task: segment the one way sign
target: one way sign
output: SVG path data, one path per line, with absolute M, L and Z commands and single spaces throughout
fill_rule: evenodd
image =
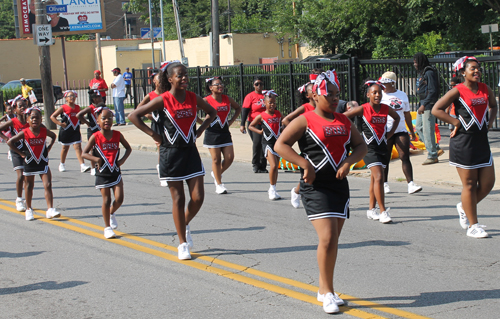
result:
M 50 24 L 45 24 L 43 25 L 34 25 L 35 28 L 33 28 L 35 31 L 36 44 L 39 46 L 47 46 L 52 45 L 52 28 Z

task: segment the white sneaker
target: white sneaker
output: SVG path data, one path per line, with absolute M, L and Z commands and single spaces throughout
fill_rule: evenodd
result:
M 339 312 L 339 308 L 336 302 L 335 301 L 334 295 L 330 292 L 324 295 L 323 302 L 323 308 L 326 313 L 337 313 Z
M 334 298 L 335 301 L 338 306 L 344 305 L 346 303 L 337 295 L 338 294 L 334 292 L 333 294 Z M 317 300 L 320 302 L 323 302 L 324 300 L 325 295 L 324 294 L 320 294 L 318 290 L 317 296 Z
M 467 229 L 469 226 L 469 222 L 464 210 L 463 209 L 462 204 L 461 202 L 456 205 L 459 216 L 459 220 L 460 224 L 463 229 Z
M 115 215 L 116 214 L 111 214 L 110 217 L 110 227 L 113 229 L 117 229 L 118 226 L 117 221 Z
M 295 190 L 296 188 L 294 187 L 291 191 L 291 203 L 294 208 L 299 208 L 300 205 L 301 195 L 296 193 Z
M 17 211 L 21 212 L 26 211 L 26 209 L 24 201 L 22 198 L 16 198 L 16 207 Z
M 90 172 L 91 176 L 95 176 L 96 174 L 96 169 L 94 168 L 92 168 Z
M 82 173 L 90 171 L 91 167 L 84 164 L 81 164 L 81 171 Z
M 379 215 L 379 222 L 386 224 L 386 223 L 390 223 L 392 220 L 389 213 L 390 208 L 387 208 L 386 211 L 381 212 Z
M 387 194 L 391 193 L 389 185 L 387 182 L 384 182 L 384 193 Z
M 59 166 L 59 171 L 61 172 L 65 172 L 66 170 L 65 165 L 64 163 L 60 163 Z
M 188 225 L 186 225 L 186 241 L 188 244 L 189 249 L 192 249 L 194 245 L 193 242 L 192 237 L 190 231 L 190 226 Z
M 46 212 L 46 218 L 49 219 L 60 217 L 60 213 L 55 210 L 55 208 L 49 208 Z
M 227 190 L 224 185 L 225 184 L 221 184 L 217 185 L 216 183 L 216 188 L 215 192 L 218 194 L 227 194 Z
M 374 209 L 367 210 L 367 218 L 370 219 L 375 220 L 379 220 L 380 215 L 377 211 L 377 208 L 372 208 Z
M 31 209 L 26 209 L 25 212 L 25 218 L 27 221 L 31 221 L 35 219 L 33 214 L 33 210 L 30 208 Z
M 214 181 L 214 183 L 217 187 L 217 182 L 215 178 L 214 173 L 215 172 L 211 171 L 211 175 Z
M 414 183 L 412 180 L 409 184 L 408 182 L 408 194 L 413 194 L 421 191 L 422 189 L 422 187 L 415 184 Z
M 483 226 L 484 228 L 487 226 L 476 224 L 474 224 L 467 228 L 467 236 L 475 238 L 486 238 L 489 236 L 487 232 L 485 230 L 484 232 Z
M 190 255 L 188 243 L 185 242 L 185 243 L 180 244 L 178 247 L 178 259 L 183 260 L 189 260 L 191 259 L 191 255 Z
M 275 187 L 271 186 L 268 191 L 270 201 L 271 200 L 277 200 L 281 199 L 281 196 L 276 192 Z
M 116 236 L 116 235 L 111 227 L 108 227 L 104 228 L 104 236 L 106 239 L 115 238 Z

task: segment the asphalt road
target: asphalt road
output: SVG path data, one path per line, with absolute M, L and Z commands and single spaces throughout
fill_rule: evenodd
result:
M 267 199 L 268 175 L 252 173 L 250 164 L 236 162 L 223 176 L 229 195 L 217 195 L 210 174 L 210 159 L 203 158 L 208 174 L 205 181 L 206 196 L 203 207 L 191 224 L 194 246 L 193 261 L 179 261 L 176 256 L 177 238 L 171 214 L 171 199 L 167 188 L 160 187 L 156 173 L 157 153 L 134 151 L 124 167 L 125 201 L 117 213 L 119 239 L 105 240 L 102 234 L 101 195 L 94 187 L 94 177 L 80 172 L 73 150 L 69 153 L 65 174 L 57 171 L 60 147 L 56 144 L 50 155 L 53 180 L 54 204 L 64 217 L 55 221 L 43 218 L 46 209 L 41 180 L 36 179 L 34 201 L 36 221 L 28 222 L 15 211 L 15 174 L 6 158 L 7 146 L 0 146 L 0 242 L 0 318 L 291 318 L 322 318 L 327 316 L 315 298 L 318 279 L 316 252 L 317 237 L 302 208 L 296 210 L 290 206 L 290 190 L 300 178 L 296 173 L 280 172 L 277 189 L 284 199 L 272 202 Z M 394 223 L 386 225 L 366 219 L 369 179 L 351 176 L 351 217 L 346 223 L 341 236 L 334 288 L 348 304 L 337 318 L 464 318 L 471 317 L 496 318 L 500 310 L 499 259 L 500 220 L 498 210 L 500 196 L 496 190 L 479 205 L 480 223 L 486 225 L 491 238 L 480 240 L 468 238 L 460 227 L 455 207 L 459 199 L 460 188 L 425 187 L 420 194 L 407 195 L 405 183 L 391 183 L 392 194 L 386 198 Z

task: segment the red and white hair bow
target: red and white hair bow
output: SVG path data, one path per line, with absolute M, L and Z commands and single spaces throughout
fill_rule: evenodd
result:
M 376 85 L 382 86 L 380 87 L 384 89 L 386 88 L 385 85 L 383 85 L 380 81 L 368 80 L 370 81 L 365 81 L 367 82 L 363 83 L 369 87 L 375 84 L 378 84 Z
M 65 98 L 68 94 L 73 93 L 75 96 L 76 99 L 78 97 L 78 93 L 74 90 L 68 90 L 64 92 L 64 96 Z
M 115 116 L 114 112 L 112 110 L 105 106 L 102 106 L 95 108 L 95 113 L 98 114 L 105 110 L 107 110 L 111 112 L 113 116 Z
M 340 86 L 336 71 L 334 70 L 330 71 L 329 69 L 329 71 L 319 74 L 315 80 L 313 88 L 313 91 L 316 91 L 318 95 L 326 95 L 328 94 L 327 87 L 328 82 L 336 86 L 339 91 L 340 91 Z
M 270 97 L 274 95 L 275 96 L 277 97 L 279 95 L 273 90 L 263 90 L 262 93 L 265 96 L 270 96 Z
M 27 99 L 23 97 L 23 96 L 19 94 L 19 95 L 14 98 L 15 99 L 8 100 L 9 103 L 11 103 L 11 105 L 15 105 L 17 101 L 18 100 L 22 100 L 27 101 Z
M 173 63 L 180 63 L 182 62 L 178 60 L 175 60 L 171 61 L 166 61 L 162 62 L 160 68 L 162 72 L 165 72 L 168 66 L 169 65 Z
M 101 96 L 101 92 L 98 90 L 93 90 L 93 93 L 99 96 Z
M 208 82 L 212 82 L 211 81 L 219 79 L 222 80 L 222 77 L 220 76 L 216 76 L 208 78 L 204 81 Z
M 40 113 L 42 112 L 40 108 L 36 107 L 33 107 L 26 109 L 24 113 L 26 114 L 30 114 L 33 110 L 36 110 L 40 112 Z
M 300 93 L 304 93 L 306 90 L 308 85 L 312 83 L 310 82 L 308 82 L 298 88 L 298 90 Z
M 479 65 L 479 61 L 473 56 L 464 56 L 456 61 L 453 65 L 453 68 L 454 72 L 458 72 L 460 70 L 465 67 L 465 63 L 467 60 L 471 60 L 476 61 Z
M 310 74 L 309 77 L 310 82 L 314 82 L 318 76 L 318 74 Z

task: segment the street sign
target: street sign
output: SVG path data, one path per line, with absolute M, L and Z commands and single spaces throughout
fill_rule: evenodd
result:
M 498 32 L 498 24 L 491 24 L 487 25 L 482 25 L 481 27 L 482 33 Z
M 52 28 L 50 24 L 45 24 L 43 25 L 34 25 L 35 27 L 34 31 L 35 29 L 36 44 L 39 46 L 47 46 L 52 45 Z
M 144 39 L 151 38 L 151 35 L 150 28 L 141 28 L 141 38 Z M 162 31 L 161 27 L 154 27 L 153 30 L 154 37 L 157 38 L 162 37 Z

